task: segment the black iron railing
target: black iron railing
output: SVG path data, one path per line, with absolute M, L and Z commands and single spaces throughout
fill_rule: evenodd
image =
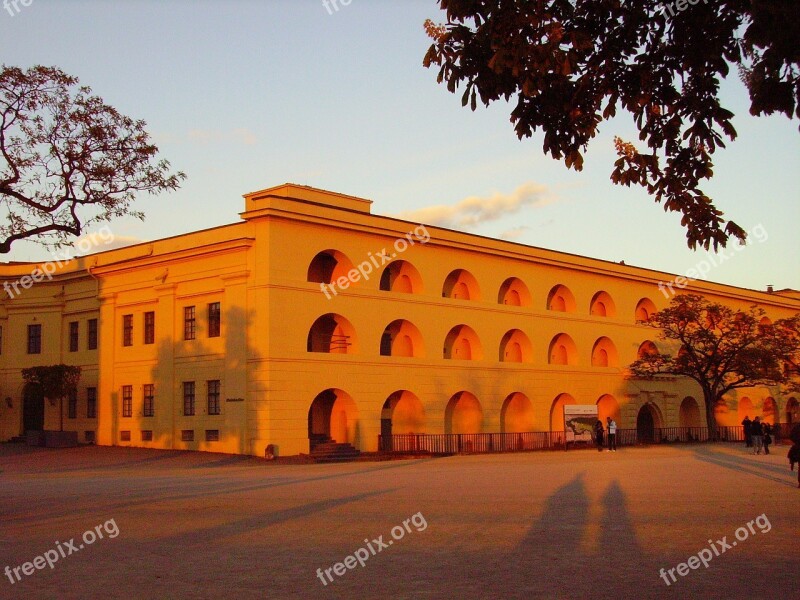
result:
M 447 454 L 510 452 L 532 450 L 556 450 L 565 448 L 565 432 L 523 432 L 519 433 L 429 434 L 394 434 L 390 436 L 379 435 L 379 448 L 385 451 L 405 453 Z M 634 429 L 617 429 L 617 446 L 628 446 L 640 444 L 687 443 L 698 443 L 711 441 L 744 442 L 743 428 L 739 426 L 718 426 L 715 440 L 706 427 L 670 427 L 641 431 Z M 773 429 L 773 436 L 776 442 L 781 436 L 788 437 L 788 431 L 791 426 L 783 424 Z

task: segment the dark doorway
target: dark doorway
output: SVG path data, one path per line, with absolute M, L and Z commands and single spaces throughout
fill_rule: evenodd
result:
M 640 410 L 637 417 L 637 438 L 640 443 L 654 443 L 655 439 L 655 427 L 652 409 L 648 406 L 643 406 Z
M 37 385 L 29 385 L 25 387 L 23 394 L 23 432 L 28 431 L 42 431 L 44 428 L 44 397 L 41 387 Z

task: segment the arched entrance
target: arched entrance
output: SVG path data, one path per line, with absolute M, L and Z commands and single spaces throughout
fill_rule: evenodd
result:
M 44 411 L 45 409 L 43 392 L 40 385 L 29 384 L 25 386 L 23 393 L 23 432 L 28 431 L 40 431 L 44 430 Z
M 341 443 L 349 443 L 358 448 L 359 434 L 358 409 L 353 399 L 344 391 L 332 388 L 324 391 L 316 396 L 309 410 L 308 417 L 308 429 L 309 441 L 311 451 L 318 444 L 330 441 Z
M 402 434 L 425 433 L 425 413 L 421 402 L 417 396 L 406 390 L 399 390 L 390 395 L 384 403 L 381 415 L 381 449 L 387 451 L 393 450 L 392 440 L 392 434 Z
M 501 431 L 504 433 L 513 433 L 533 431 L 534 423 L 534 413 L 532 404 L 529 398 L 525 395 L 519 392 L 515 392 L 505 398 L 501 411 Z
M 656 430 L 660 428 L 662 423 L 659 410 L 653 403 L 648 403 L 641 407 L 637 416 L 637 440 L 641 443 L 652 443 L 656 441 Z
M 687 395 L 682 402 L 679 411 L 679 427 L 701 427 L 702 425 L 701 415 L 698 403 L 693 397 Z
M 462 391 L 452 396 L 447 405 L 445 412 L 445 433 L 464 434 L 481 433 L 483 424 L 483 413 L 481 405 L 478 399 L 472 394 L 466 391 Z

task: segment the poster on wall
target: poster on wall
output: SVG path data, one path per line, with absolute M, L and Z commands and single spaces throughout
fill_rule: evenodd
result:
M 594 405 L 564 405 L 564 414 L 565 442 L 577 442 L 592 443 L 593 439 L 593 430 L 598 417 L 598 406 Z

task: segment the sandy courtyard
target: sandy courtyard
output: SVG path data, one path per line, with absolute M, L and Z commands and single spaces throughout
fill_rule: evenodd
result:
M 245 457 L 118 448 L 34 449 L 6 444 L 0 446 L 0 569 L 10 568 L 0 581 L 0 598 L 50 599 L 93 598 L 160 599 L 207 598 L 703 598 L 800 598 L 800 491 L 781 446 L 770 456 L 749 456 L 740 445 L 626 448 L 615 453 L 584 451 L 473 456 L 341 465 L 282 465 Z M 26 575 L 21 566 L 50 551 L 51 563 Z M 707 568 L 697 558 L 680 574 L 676 567 L 704 550 Z M 672 569 L 676 579 L 667 586 L 658 571 Z

